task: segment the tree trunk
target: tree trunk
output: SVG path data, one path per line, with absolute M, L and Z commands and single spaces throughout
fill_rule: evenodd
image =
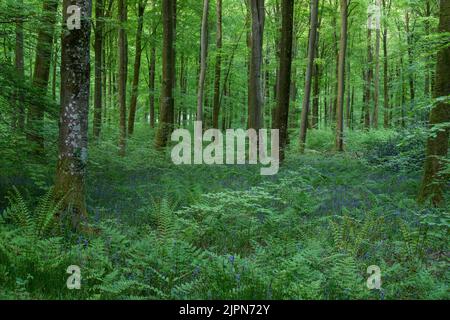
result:
M 318 63 L 315 63 L 314 68 L 314 73 L 313 96 L 312 119 L 312 128 L 315 129 L 319 129 L 319 119 L 320 97 L 320 83 L 322 66 Z M 319 57 L 318 50 L 319 52 L 319 32 L 317 32 L 316 43 L 316 57 Z M 323 50 L 320 51 L 322 51 L 321 55 L 323 54 Z
M 88 124 L 89 99 L 90 87 L 90 24 L 92 0 L 63 0 L 63 13 L 64 21 L 68 20 L 67 7 L 75 3 L 81 10 L 81 29 L 68 30 L 66 24 L 63 24 L 61 66 L 61 104 L 59 130 L 59 153 L 55 184 L 55 193 L 59 199 L 63 199 L 63 211 L 71 210 L 68 213 L 74 228 L 78 229 L 81 223 L 86 221 L 85 186 L 85 178 L 87 162 Z
M 251 15 L 252 21 L 251 46 L 250 76 L 249 78 L 250 82 L 249 103 L 249 127 L 258 130 L 261 128 L 262 122 L 263 98 L 262 81 L 263 44 L 263 40 L 265 17 L 265 7 L 264 0 L 250 0 Z
M 201 32 L 200 69 L 198 89 L 197 102 L 197 121 L 203 121 L 204 97 L 205 83 L 207 66 L 208 44 L 208 27 L 209 5 L 209 0 L 203 0 L 203 14 L 202 19 Z
M 95 32 L 95 41 L 94 45 L 95 55 L 95 76 L 94 109 L 93 132 L 94 138 L 98 139 L 100 135 L 102 122 L 102 90 L 103 82 L 102 76 L 103 56 L 102 58 L 103 51 L 103 47 L 104 9 L 104 5 L 103 0 L 96 0 L 95 13 L 96 17 Z
M 33 81 L 33 86 L 39 91 L 42 96 L 46 95 L 48 86 L 50 70 L 52 49 L 58 2 L 53 0 L 45 0 L 43 3 L 43 15 L 39 25 L 34 72 Z M 34 144 L 33 149 L 37 155 L 42 155 L 44 152 L 44 138 L 42 133 L 43 131 L 44 111 L 42 107 L 31 104 L 28 111 L 27 128 L 27 137 L 30 142 Z
M 151 47 L 150 60 L 148 64 L 149 66 L 149 95 L 150 111 L 149 109 L 150 117 L 150 127 L 153 128 L 155 127 L 155 88 L 156 66 L 156 45 L 152 43 Z M 156 37 L 156 33 L 157 29 L 156 24 L 153 28 L 152 33 L 153 37 Z
M 332 23 L 333 29 L 334 30 L 333 35 L 333 43 L 335 58 L 335 83 L 333 95 L 333 100 L 331 101 L 330 114 L 330 120 L 331 126 L 334 126 L 336 120 L 338 99 L 337 101 L 338 84 L 339 62 L 338 39 L 337 31 L 338 29 L 337 23 L 336 12 L 340 0 L 335 0 L 334 3 Z
M 388 69 L 389 71 L 388 50 L 388 31 L 387 16 L 386 12 L 387 8 L 386 4 L 386 0 L 383 0 L 383 7 L 385 14 L 385 20 L 383 34 L 383 42 L 384 64 L 383 66 L 384 70 L 384 128 L 390 128 L 390 115 L 389 86 Z M 389 0 L 389 8 L 391 3 Z
M 448 145 L 450 134 L 450 128 L 448 124 L 450 121 L 450 104 L 447 97 L 450 91 L 450 46 L 439 50 L 436 71 L 435 98 L 446 98 L 446 100 L 439 101 L 435 107 L 431 111 L 429 124 L 432 129 L 440 125 L 445 125 L 433 135 L 429 137 L 427 147 L 427 158 L 425 164 L 425 171 L 419 198 L 422 203 L 430 199 L 433 205 L 438 206 L 445 202 L 444 195 L 444 191 L 449 179 L 449 174 L 440 172 L 445 169 L 445 158 L 448 153 Z M 439 33 L 450 33 L 450 2 L 446 0 L 440 0 L 440 16 Z
M 316 41 L 318 18 L 318 0 L 311 0 L 310 4 L 311 12 L 310 29 L 308 51 L 308 62 L 306 71 L 304 96 L 302 110 L 301 114 L 300 135 L 300 152 L 303 153 L 305 148 L 307 131 L 308 125 L 308 117 L 310 105 L 310 97 L 311 91 L 312 75 L 314 64 Z
M 412 35 L 413 30 L 411 30 L 410 23 L 410 14 L 409 9 L 407 9 L 406 14 L 406 32 L 408 48 L 408 62 L 409 66 L 408 75 L 410 91 L 410 109 L 412 110 L 413 107 L 415 102 L 415 84 L 413 68 L 414 61 L 413 50 L 413 33 Z
M 167 146 L 169 136 L 174 123 L 174 100 L 173 93 L 175 70 L 174 60 L 175 56 L 174 47 L 175 33 L 174 35 L 175 19 L 175 12 L 176 0 L 162 0 L 162 7 L 163 33 L 162 64 L 163 70 L 162 79 L 160 113 L 160 121 L 155 141 L 156 148 L 163 148 Z
M 381 33 L 380 29 L 381 27 L 380 22 L 380 18 L 378 15 L 376 18 L 376 27 L 375 25 L 376 33 L 375 58 L 375 67 L 374 90 L 374 107 L 372 119 L 373 127 L 374 129 L 378 129 L 379 121 L 379 102 L 380 80 L 380 49 Z M 379 9 L 380 7 L 380 0 L 376 0 L 376 4 Z
M 216 42 L 217 52 L 215 70 L 214 96 L 213 115 L 213 128 L 218 129 L 219 125 L 220 102 L 220 90 L 221 74 L 222 52 L 222 0 L 217 0 L 216 10 L 217 20 L 217 25 Z
M 425 70 L 425 74 L 424 93 L 426 98 L 429 98 L 430 94 L 430 77 L 429 58 L 425 58 L 426 61 L 424 66 Z M 430 35 L 430 22 L 429 20 L 431 16 L 431 5 L 430 0 L 426 0 L 425 7 L 425 19 L 426 17 L 425 24 L 425 35 L 428 36 Z
M 277 120 L 275 128 L 280 130 L 279 138 L 280 136 L 280 161 L 284 160 L 288 136 L 288 125 L 290 96 L 290 88 L 292 64 L 292 53 L 293 31 L 294 0 L 282 0 L 282 24 L 280 38 L 280 51 L 279 82 L 277 88 L 277 102 L 276 120 Z
M 16 32 L 15 55 L 15 66 L 17 74 L 19 79 L 22 83 L 25 79 L 24 60 L 24 43 L 23 16 L 19 16 L 16 20 L 16 27 L 15 34 Z M 17 91 L 17 97 L 16 101 L 18 115 L 17 120 L 17 125 L 21 132 L 24 130 L 25 122 L 25 113 L 24 98 L 24 94 L 20 88 Z M 19 0 L 17 4 L 19 8 L 23 5 L 23 0 Z
M 338 84 L 338 92 L 337 99 L 338 103 L 337 112 L 336 141 L 336 149 L 341 152 L 344 151 L 344 107 L 345 85 L 345 76 L 346 54 L 347 47 L 348 9 L 348 0 L 340 0 L 341 20 L 341 30 L 339 50 L 339 61 Z
M 373 70 L 372 65 L 373 61 L 372 44 L 372 32 L 371 17 L 369 17 L 368 34 L 367 60 L 366 83 L 365 103 L 364 106 L 364 127 L 366 130 L 370 129 L 371 119 L 370 113 L 371 105 L 372 82 L 373 76 Z
M 139 82 L 140 74 L 142 46 L 142 35 L 144 19 L 144 14 L 146 5 L 146 1 L 140 0 L 138 4 L 138 23 L 136 35 L 136 51 L 134 65 L 134 70 L 132 88 L 132 92 L 130 104 L 130 111 L 128 121 L 128 133 L 130 136 L 134 133 L 134 129 L 136 112 L 138 93 Z
M 119 152 L 120 156 L 125 156 L 126 152 L 126 140 L 127 136 L 126 123 L 126 96 L 127 76 L 128 54 L 127 36 L 125 26 L 126 21 L 127 23 L 127 0 L 119 0 L 118 8 L 119 22 L 120 22 L 118 39 L 119 53 L 119 69 L 118 73 L 119 77 L 118 82 L 118 91 L 119 109 L 120 117 L 119 128 L 120 132 L 119 137 Z

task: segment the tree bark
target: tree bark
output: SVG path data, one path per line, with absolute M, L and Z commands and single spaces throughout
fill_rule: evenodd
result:
M 279 138 L 280 136 L 280 161 L 284 160 L 285 156 L 285 150 L 288 138 L 288 122 L 289 114 L 290 94 L 291 82 L 292 60 L 293 27 L 294 5 L 294 0 L 282 0 L 281 10 L 282 14 L 282 22 L 280 38 L 280 46 L 279 50 L 280 54 L 279 77 L 279 82 L 277 88 L 277 103 L 276 120 L 277 120 L 275 128 L 280 130 Z
M 412 110 L 413 107 L 415 102 L 415 83 L 413 67 L 414 62 L 413 49 L 413 36 L 410 24 L 410 15 L 409 8 L 406 12 L 406 30 L 408 53 L 408 62 L 409 66 L 408 75 L 410 91 L 410 109 Z
M 146 1 L 140 0 L 138 4 L 138 24 L 136 34 L 136 51 L 134 65 L 134 70 L 132 88 L 132 92 L 130 104 L 130 109 L 128 121 L 128 133 L 130 136 L 133 135 L 134 131 L 137 103 L 140 72 L 142 51 L 142 35 L 144 19 L 144 14 L 146 5 Z
M 16 27 L 15 34 L 16 32 L 15 55 L 15 66 L 17 74 L 21 82 L 25 81 L 24 58 L 24 43 L 23 16 L 19 16 L 16 20 Z M 24 94 L 20 88 L 17 91 L 17 95 L 16 104 L 18 108 L 17 125 L 20 131 L 24 131 L 25 121 L 25 113 L 24 98 Z M 23 5 L 23 0 L 19 0 L 17 4 L 19 8 Z
M 103 80 L 102 76 L 103 56 L 103 49 L 104 9 L 104 5 L 103 0 L 96 0 L 95 13 L 96 17 L 95 32 L 95 41 L 94 45 L 95 55 L 95 72 L 94 107 L 93 134 L 95 139 L 99 139 L 100 135 L 102 123 L 102 92 Z
M 257 130 L 261 129 L 262 123 L 263 97 L 262 82 L 263 43 L 263 39 L 265 18 L 265 7 L 264 0 L 250 0 L 251 18 L 252 22 L 251 45 L 250 78 L 249 76 L 250 83 L 249 102 L 249 128 Z
M 336 149 L 340 152 L 344 151 L 344 107 L 345 85 L 345 73 L 346 57 L 347 45 L 348 11 L 348 0 L 340 0 L 341 20 L 341 30 L 339 50 L 339 61 L 338 84 L 338 90 L 337 99 L 338 103 L 337 110 L 337 116 L 336 139 Z
M 128 54 L 127 34 L 126 33 L 125 25 L 127 21 L 127 0 L 119 0 L 118 9 L 119 22 L 120 22 L 118 38 L 119 54 L 119 69 L 118 73 L 119 77 L 118 82 L 118 89 L 119 111 L 120 115 L 119 128 L 119 152 L 120 156 L 125 156 L 126 152 L 126 141 L 127 137 L 126 122 L 126 98 L 127 76 Z
M 379 123 L 379 105 L 380 83 L 380 54 L 381 32 L 380 17 L 376 17 L 376 27 L 375 25 L 376 33 L 375 56 L 375 67 L 374 90 L 374 107 L 372 119 L 372 124 L 374 129 L 378 129 Z M 380 9 L 380 0 L 376 0 L 376 6 Z
M 150 117 L 150 127 L 153 128 L 155 127 L 155 88 L 156 66 L 156 45 L 152 44 L 151 49 L 149 65 L 149 87 Z M 153 35 L 157 34 L 156 33 L 156 27 L 154 27 L 153 31 Z
M 370 22 L 371 17 L 369 17 L 368 34 L 367 39 L 368 37 L 367 58 L 366 83 L 366 88 L 364 110 L 364 128 L 369 131 L 371 123 L 371 118 L 370 114 L 371 110 L 372 82 L 373 78 L 373 70 L 372 65 L 373 61 L 372 42 L 372 31 L 371 20 Z
M 308 124 L 308 117 L 310 105 L 310 97 L 311 91 L 312 75 L 314 64 L 316 41 L 318 18 L 318 0 L 311 0 L 310 4 L 311 12 L 310 29 L 308 51 L 308 62 L 306 71 L 304 96 L 302 110 L 301 114 L 300 135 L 300 152 L 303 153 L 305 148 L 307 132 Z
M 213 114 L 213 128 L 218 128 L 219 126 L 220 102 L 220 91 L 221 75 L 222 53 L 222 0 L 217 0 L 216 10 L 217 22 L 216 45 L 217 51 L 215 69 L 214 97 Z
M 383 0 L 383 7 L 384 11 L 385 19 L 383 34 L 383 42 L 384 64 L 383 66 L 384 70 L 384 128 L 390 128 L 390 105 L 389 96 L 390 98 L 389 91 L 389 79 L 388 74 L 389 70 L 388 49 L 388 34 L 387 11 L 388 9 L 386 4 L 386 0 Z M 389 9 L 392 1 L 389 0 Z
M 208 46 L 208 28 L 209 6 L 209 0 L 203 0 L 203 14 L 202 19 L 201 32 L 200 69 L 198 89 L 197 102 L 197 121 L 203 121 L 204 98 L 205 84 L 206 74 L 207 68 Z
M 318 63 L 316 62 L 314 66 L 314 72 L 313 95 L 312 118 L 312 128 L 315 129 L 319 129 L 319 119 L 320 99 L 320 91 L 321 93 L 320 83 L 322 70 L 322 66 Z M 316 39 L 316 56 L 318 59 L 319 55 L 319 39 L 320 35 L 318 31 Z M 320 51 L 322 51 L 321 55 L 323 54 L 323 50 Z
M 450 121 L 450 104 L 448 98 L 450 91 L 450 46 L 439 50 L 438 56 L 436 72 L 435 97 L 445 99 L 438 102 L 431 112 L 429 124 L 432 129 L 440 125 L 445 125 L 433 135 L 429 137 L 427 145 L 427 156 L 425 164 L 425 170 L 419 197 L 419 202 L 424 202 L 430 199 L 433 205 L 438 206 L 445 203 L 444 194 L 445 187 L 448 183 L 449 175 L 441 172 L 445 167 L 446 162 L 445 159 L 448 153 L 448 145 L 450 134 L 450 128 L 448 124 Z M 440 0 L 440 14 L 439 33 L 450 33 L 450 2 L 446 0 Z
M 163 67 L 161 94 L 160 115 L 160 120 L 157 133 L 156 135 L 155 144 L 157 148 L 163 148 L 167 146 L 169 136 L 174 123 L 174 100 L 173 93 L 175 70 L 174 60 L 175 56 L 174 47 L 175 33 L 174 35 L 175 17 L 175 12 L 176 0 L 162 0 L 163 33 L 162 65 Z
M 59 153 L 55 184 L 55 193 L 59 199 L 63 199 L 63 210 L 68 213 L 74 228 L 79 229 L 81 223 L 85 221 L 87 216 L 85 200 L 85 179 L 87 162 L 88 140 L 88 120 L 90 85 L 90 24 L 92 0 L 63 0 L 63 12 L 64 22 L 68 19 L 67 9 L 69 5 L 76 4 L 81 10 L 81 29 L 68 30 L 66 24 L 63 24 L 61 65 L 61 106 L 59 128 Z

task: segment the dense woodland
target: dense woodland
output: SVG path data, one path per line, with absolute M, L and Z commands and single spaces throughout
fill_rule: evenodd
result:
M 448 155 L 450 123 L 450 0 L 4 0 L 0 0 L 0 299 L 449 299 L 449 189 L 450 161 Z M 193 130 L 195 121 L 202 121 L 204 129 L 279 129 L 281 168 L 276 176 L 261 176 L 256 165 L 174 165 L 171 160 L 171 133 L 178 128 Z M 366 286 L 369 265 L 380 266 L 383 287 L 371 290 Z M 68 267 L 75 265 L 81 269 L 81 289 L 67 289 Z

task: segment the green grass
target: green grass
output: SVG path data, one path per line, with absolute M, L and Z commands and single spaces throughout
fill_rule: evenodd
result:
M 415 200 L 421 173 L 422 135 L 386 131 L 349 134 L 346 154 L 332 153 L 333 136 L 331 131 L 310 132 L 307 155 L 298 155 L 293 146 L 279 174 L 274 177 L 261 177 L 256 166 L 173 166 L 167 156 L 155 152 L 152 147 L 152 132 L 139 128 L 129 143 L 127 158 L 121 159 L 117 156 L 116 137 L 108 131 L 103 142 L 91 146 L 88 181 L 88 202 L 91 224 L 101 231 L 96 235 L 88 237 L 58 232 L 50 235 L 36 234 L 14 224 L 14 217 L 24 212 L 34 218 L 33 202 L 37 198 L 25 196 L 22 206 L 11 204 L 0 225 L 0 299 L 325 299 L 449 299 L 448 241 L 449 237 L 449 208 L 433 209 L 418 206 Z M 80 265 L 82 274 L 82 288 L 78 292 L 66 289 L 66 270 L 69 265 Z M 367 269 L 372 264 L 382 268 L 382 291 L 366 289 Z

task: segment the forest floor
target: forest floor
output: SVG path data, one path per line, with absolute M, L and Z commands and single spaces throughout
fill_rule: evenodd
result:
M 55 250 L 48 249 L 45 257 L 37 253 L 14 269 L 5 266 L 5 262 L 15 258 L 1 251 L 18 250 L 27 244 L 19 241 L 0 242 L 0 279 L 7 283 L 6 289 L 0 289 L 0 297 L 41 298 L 91 298 L 114 299 L 141 298 L 164 299 L 399 299 L 448 299 L 450 274 L 448 266 L 449 208 L 431 209 L 418 206 L 415 200 L 420 182 L 422 161 L 418 144 L 390 131 L 350 135 L 346 154 L 331 153 L 333 132 L 317 131 L 310 134 L 307 155 L 299 155 L 292 149 L 278 175 L 266 177 L 260 175 L 258 166 L 174 166 L 167 155 L 158 153 L 151 147 L 152 133 L 140 128 L 129 142 L 127 158 L 117 157 L 114 135 L 97 145 L 92 144 L 88 180 L 88 205 L 92 224 L 100 230 L 98 235 L 74 238 L 68 235 L 41 239 L 47 247 L 51 240 Z M 73 264 L 81 266 L 84 288 L 78 292 L 70 292 L 59 284 L 66 277 L 64 267 Z M 368 290 L 366 282 L 369 276 L 366 269 L 373 264 L 381 268 L 382 290 Z M 17 238 L 16 230 L 0 224 L 0 230 L 11 240 Z

